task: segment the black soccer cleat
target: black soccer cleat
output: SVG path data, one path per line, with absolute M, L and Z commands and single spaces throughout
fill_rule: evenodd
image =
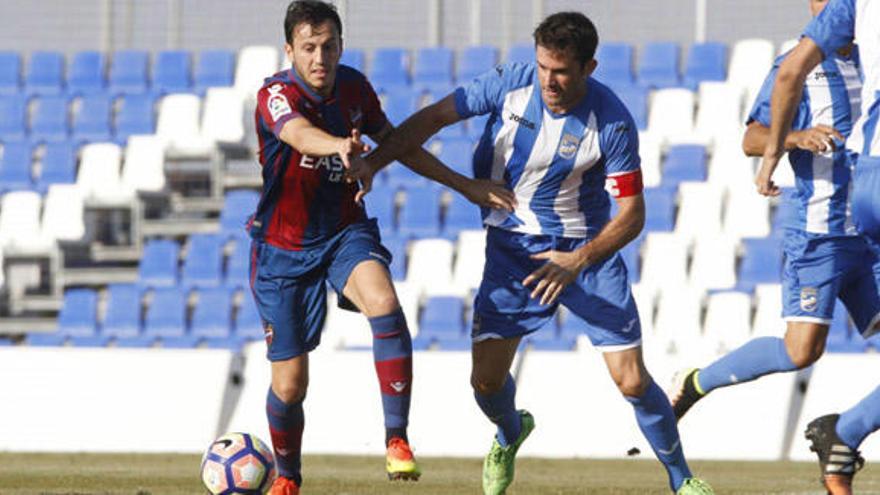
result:
M 858 451 L 852 449 L 843 442 L 836 433 L 836 425 L 840 414 L 830 414 L 815 419 L 808 424 L 804 434 L 806 438 L 810 443 L 810 450 L 816 453 L 819 460 L 823 484 L 831 494 L 851 493 L 851 487 L 852 479 L 856 472 L 864 466 L 864 460 Z
M 681 419 L 696 402 L 706 395 L 698 390 L 695 381 L 699 369 L 691 369 L 689 370 L 684 370 L 676 374 L 674 381 L 675 385 L 675 394 L 670 401 L 677 421 Z

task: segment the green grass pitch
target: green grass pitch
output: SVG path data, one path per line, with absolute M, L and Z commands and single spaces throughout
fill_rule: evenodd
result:
M 42 495 L 129 494 L 144 495 L 205 494 L 198 476 L 199 456 L 187 455 L 81 454 L 28 454 L 0 453 L 0 495 Z M 303 494 L 385 495 L 408 494 L 437 495 L 480 494 L 481 459 L 420 458 L 424 475 L 419 483 L 405 482 L 390 483 L 385 478 L 383 457 L 307 456 L 304 460 L 305 484 Z M 568 460 L 523 458 L 518 461 L 517 479 L 508 495 L 550 494 L 554 495 L 573 494 L 668 494 L 665 474 L 658 462 L 646 459 L 606 460 Z M 695 473 L 712 483 L 718 494 L 824 494 L 818 483 L 818 466 L 812 463 L 774 462 L 691 462 Z M 856 478 L 855 489 L 858 494 L 880 494 L 880 470 L 869 464 Z

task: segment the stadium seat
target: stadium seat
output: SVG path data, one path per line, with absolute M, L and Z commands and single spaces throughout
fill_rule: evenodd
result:
M 656 187 L 660 185 L 662 176 L 661 169 L 662 143 L 662 139 L 643 131 L 639 131 L 639 153 L 641 160 L 641 166 L 643 178 L 643 183 L 646 188 Z
M 736 42 L 733 47 L 731 57 L 727 81 L 743 88 L 746 95 L 746 101 L 750 104 L 754 99 L 760 89 L 767 74 L 773 65 L 774 57 L 774 49 L 771 41 L 764 39 L 745 39 Z
M 698 145 L 676 145 L 670 147 L 663 165 L 662 185 L 673 187 L 684 181 L 705 181 L 707 176 L 706 167 L 706 151 L 705 147 Z
M 204 103 L 204 109 L 201 121 L 201 138 L 209 143 L 217 142 L 234 144 L 243 142 L 245 138 L 245 131 L 243 115 L 243 104 L 240 94 L 233 88 L 208 88 Z
M 92 336 L 96 334 L 97 295 L 93 289 L 70 289 L 64 292 L 63 304 L 58 316 L 58 326 L 60 334 L 72 337 Z
M 511 45 L 508 49 L 506 57 L 506 62 L 511 63 L 529 63 L 535 61 L 535 48 L 534 44 L 528 43 L 524 43 L 518 44 Z
M 660 89 L 679 86 L 681 82 L 678 68 L 679 64 L 679 44 L 670 42 L 655 42 L 645 44 L 639 54 L 638 81 L 641 86 Z
M 496 65 L 498 58 L 498 50 L 494 46 L 488 45 L 466 47 L 460 54 L 456 74 L 456 84 L 461 85 L 469 82 L 476 77 L 490 70 Z
M 673 233 L 659 232 L 652 232 L 647 235 L 645 242 L 640 282 L 647 294 L 652 294 L 661 289 L 665 291 L 674 291 L 686 285 L 686 281 L 689 242 Z
M 179 247 L 177 243 L 171 240 L 152 240 L 146 242 L 140 262 L 138 274 L 139 282 L 143 287 L 172 287 L 177 286 L 179 253 Z
M 111 125 L 112 103 L 107 94 L 93 94 L 82 98 L 79 103 L 79 107 L 74 116 L 72 137 L 74 141 L 83 143 L 111 141 Z
M 752 329 L 753 336 L 773 336 L 778 337 L 783 335 L 786 325 L 782 318 L 781 286 L 778 280 L 770 284 L 758 284 L 754 286 L 755 312 Z
M 25 342 L 26 345 L 38 347 L 51 347 L 62 346 L 67 342 L 67 337 L 57 332 L 51 333 L 30 333 L 26 335 Z
M 373 186 L 372 190 L 366 198 L 366 209 L 368 217 L 377 219 L 383 238 L 387 236 L 396 235 L 396 210 L 397 186 L 378 184 Z M 402 166 L 398 164 L 393 166 Z
M 153 290 L 152 300 L 146 314 L 144 334 L 164 338 L 184 337 L 186 332 L 186 296 L 179 287 L 166 287 Z
M 157 338 L 153 336 L 138 335 L 133 337 L 123 337 L 115 339 L 115 347 L 120 348 L 150 348 L 155 346 L 157 342 Z
M 458 288 L 458 292 L 466 294 L 478 288 L 482 280 L 482 276 L 485 263 L 485 256 L 486 234 L 484 230 L 463 230 L 459 232 L 455 248 L 456 252 L 455 263 L 453 267 L 452 282 L 453 286 Z
M 467 177 L 473 177 L 473 170 L 472 163 L 474 147 L 470 139 L 465 138 L 445 139 L 441 141 L 441 150 L 437 158 L 454 171 Z
M 561 337 L 572 338 L 576 338 L 581 335 L 585 334 L 587 324 L 583 319 L 573 314 L 565 306 L 560 306 L 557 314 L 558 322 L 558 335 Z
M 458 194 L 454 192 L 446 209 L 443 225 L 443 235 L 448 238 L 453 238 L 457 237 L 458 233 L 463 230 L 482 230 L 482 222 L 480 208 Z
M 6 51 L 0 51 L 0 95 L 13 94 L 18 94 L 20 90 L 21 82 L 22 63 L 20 54 L 18 52 Z
M 681 182 L 679 188 L 680 202 L 674 230 L 676 234 L 687 240 L 719 236 L 721 232 L 722 211 L 723 203 L 723 189 L 716 185 L 706 182 Z
M 740 137 L 743 133 L 743 123 L 741 116 L 743 111 L 742 90 L 739 86 L 720 81 L 716 82 L 709 81 L 701 84 L 698 91 L 699 102 L 694 131 L 707 141 L 714 141 L 728 139 L 732 136 Z
M 406 87 L 393 87 L 385 92 L 385 100 L 383 107 L 387 117 L 393 125 L 398 126 L 407 118 L 415 112 L 421 96 L 420 94 Z
M 365 55 L 363 50 L 357 49 L 345 48 L 340 59 L 340 64 L 346 65 L 362 73 L 365 73 Z
M 753 181 L 756 169 L 755 158 L 745 156 L 742 150 L 742 132 L 737 131 L 721 139 L 720 135 L 715 138 L 708 174 L 708 181 L 724 188 L 730 192 L 735 193 L 753 189 Z M 781 175 L 780 169 L 789 168 L 786 163 L 779 167 L 776 175 Z
M 700 355 L 707 350 L 703 339 L 701 324 L 702 302 L 702 293 L 693 289 L 681 289 L 672 291 L 665 291 L 660 295 L 655 323 L 655 334 L 661 347 L 666 353 L 687 356 Z
M 207 349 L 216 349 L 227 350 L 236 353 L 241 352 L 248 340 L 232 336 L 229 337 L 221 338 L 206 338 L 201 341 L 203 347 Z
M 199 337 L 191 335 L 170 335 L 160 338 L 161 347 L 167 349 L 191 349 L 196 348 L 199 344 L 201 339 Z
M 868 348 L 868 343 L 865 339 L 861 337 L 851 323 L 846 307 L 837 299 L 835 306 L 831 323 L 826 341 L 826 351 L 834 353 L 860 353 L 865 352 Z
M 598 65 L 592 77 L 605 84 L 615 89 L 621 87 L 633 84 L 633 50 L 632 46 L 626 43 L 617 43 L 612 42 L 600 44 L 596 54 Z
M 396 236 L 387 236 L 383 234 L 382 239 L 382 244 L 392 254 L 392 262 L 390 268 L 393 281 L 401 281 L 405 280 L 406 274 L 406 254 L 408 242 L 406 239 Z
M 9 142 L 2 146 L 2 159 L 0 159 L 0 193 L 18 190 L 28 190 L 33 187 L 32 170 L 32 148 L 30 144 L 26 142 Z
M 446 47 L 430 47 L 419 49 L 416 56 L 415 65 L 413 71 L 413 87 L 428 90 L 432 90 L 438 88 L 448 89 L 453 81 L 452 73 L 453 71 L 453 54 L 452 50 Z
M 40 227 L 41 196 L 34 191 L 13 191 L 0 196 L 0 245 L 6 252 L 13 251 L 29 254 L 43 254 L 52 247 L 43 240 Z
M 194 234 L 189 236 L 186 258 L 182 269 L 181 284 L 185 289 L 218 287 L 221 283 L 223 267 L 223 248 L 226 240 L 217 234 Z
M 436 295 L 452 295 L 463 296 L 459 288 L 452 284 L 452 272 L 454 247 L 452 242 L 444 239 L 435 238 L 417 240 L 410 243 L 406 282 L 418 291 L 422 291 L 429 296 Z
M 142 94 L 148 91 L 148 56 L 147 52 L 139 50 L 122 50 L 114 53 L 112 59 L 109 74 L 109 90 L 114 95 Z
M 656 231 L 671 231 L 674 226 L 674 220 L 676 193 L 675 188 L 663 187 L 645 188 L 643 192 L 646 208 L 646 214 L 644 230 L 647 232 Z
M 141 294 L 137 286 L 133 284 L 112 284 L 107 287 L 107 301 L 105 317 L 102 323 L 102 333 L 107 336 L 116 337 L 120 339 L 131 338 L 138 336 L 141 330 Z
M 732 289 L 736 283 L 736 241 L 717 234 L 710 233 L 704 236 L 697 237 L 695 242 L 689 276 L 689 282 L 692 287 L 703 290 L 709 290 Z
M 278 49 L 273 46 L 249 46 L 243 48 L 239 51 L 235 73 L 234 84 L 235 89 L 245 98 L 255 99 L 257 91 L 262 87 L 264 79 L 276 73 L 278 68 Z
M 205 50 L 200 53 L 195 65 L 193 77 L 194 81 L 193 88 L 195 92 L 203 97 L 208 89 L 214 87 L 232 87 L 234 82 L 233 78 L 235 69 L 235 54 L 227 50 Z
M 82 148 L 81 161 L 76 182 L 86 200 L 106 205 L 113 205 L 126 203 L 132 199 L 131 192 L 122 188 L 120 174 L 121 152 L 120 147 L 112 143 L 94 143 L 86 145 Z
M 91 335 L 89 336 L 73 336 L 69 338 L 68 342 L 71 347 L 106 347 L 111 338 L 101 335 Z
M 424 191 L 428 180 L 424 177 L 418 174 L 408 167 L 396 161 L 390 164 L 387 168 L 388 172 L 388 185 L 396 188 L 413 189 L 420 191 Z
M 639 283 L 640 278 L 640 272 L 641 268 L 640 257 L 641 247 L 644 242 L 645 235 L 640 235 L 626 245 L 619 251 L 626 267 L 628 274 L 628 278 L 631 284 Z
M 64 57 L 60 52 L 40 51 L 36 51 L 31 54 L 28 65 L 28 69 L 25 78 L 25 90 L 28 95 L 60 95 L 64 89 L 63 77 L 64 73 Z
M 31 142 L 35 143 L 42 142 L 51 142 L 64 141 L 68 139 L 70 125 L 68 107 L 68 98 L 65 96 L 43 96 L 36 99 L 36 107 L 31 122 Z
M 730 189 L 723 222 L 723 232 L 728 236 L 733 238 L 754 237 L 767 237 L 770 233 L 769 210 L 769 202 L 763 197 L 754 193 L 751 188 Z
M 780 44 L 777 53 L 780 56 L 785 54 L 791 50 L 799 43 L 799 39 L 793 38 L 785 41 Z
M 104 93 L 106 89 L 105 70 L 106 61 L 103 53 L 96 51 L 83 51 L 75 54 L 69 68 L 67 78 L 67 85 L 68 93 L 72 96 L 81 96 L 99 94 Z
M 727 46 L 719 42 L 705 42 L 692 44 L 689 51 L 687 59 L 683 81 L 684 85 L 692 90 L 697 90 L 700 83 L 706 81 L 724 81 L 727 76 Z
M 129 138 L 127 147 L 125 149 L 125 164 L 121 174 L 121 184 L 124 190 L 133 192 L 138 191 L 160 191 L 164 189 L 166 184 L 166 178 L 164 170 L 164 144 L 161 139 L 154 135 L 134 135 Z
M 437 195 L 427 191 L 419 191 L 407 194 L 406 200 L 402 206 L 399 218 L 398 234 L 405 238 L 420 238 L 437 237 L 440 232 L 440 211 Z
M 693 142 L 695 136 L 693 136 L 695 99 L 693 92 L 686 89 L 672 88 L 658 90 L 653 93 L 648 118 L 648 131 L 664 141 L 673 143 L 686 142 Z
M 490 115 L 478 115 L 468 119 L 466 123 L 467 131 L 467 137 L 474 141 L 478 140 L 482 137 L 489 119 Z
M 250 289 L 245 289 L 242 294 L 241 301 L 235 316 L 235 335 L 243 338 L 254 339 L 259 339 L 264 337 L 263 325 L 253 296 Z
M 780 239 L 771 238 L 749 238 L 742 241 L 744 253 L 739 266 L 737 280 L 737 289 L 746 292 L 753 292 L 756 284 L 765 283 L 775 283 L 779 281 L 782 273 L 782 248 Z
M 380 48 L 374 51 L 372 64 L 369 73 L 369 79 L 377 92 L 385 92 L 395 88 L 408 87 L 410 83 L 409 70 L 409 57 L 407 51 L 402 48 Z
M 202 138 L 199 124 L 200 120 L 201 99 L 197 96 L 192 94 L 172 94 L 160 99 L 156 133 L 166 144 L 166 151 L 181 156 L 208 156 L 211 150 L 211 144 Z
M 80 190 L 73 184 L 52 184 L 48 189 L 42 214 L 41 229 L 43 239 L 47 242 L 51 243 L 58 240 L 65 241 L 80 241 L 86 233 L 84 218 L 84 203 Z
M 614 90 L 615 94 L 619 97 L 631 114 L 635 123 L 639 130 L 645 130 L 647 127 L 648 105 L 648 90 L 644 87 L 632 85 L 620 86 Z
M 197 337 L 221 339 L 229 337 L 232 320 L 232 308 L 230 291 L 225 288 L 216 288 L 212 289 L 201 289 L 198 293 L 198 301 L 195 307 L 192 318 L 192 334 Z
M 251 190 L 241 189 L 243 190 L 233 190 L 226 193 L 223 209 L 220 214 L 220 231 L 226 235 L 232 235 L 244 231 L 246 223 L 249 217 L 255 213 L 260 197 L 258 192 Z
M 419 323 L 419 334 L 417 339 L 422 340 L 429 339 L 437 342 L 446 343 L 450 341 L 462 340 L 465 338 L 464 331 L 464 305 L 461 297 L 446 296 L 442 297 L 430 297 L 425 303 Z
M 155 93 L 160 94 L 188 92 L 192 90 L 191 63 L 190 55 L 188 51 L 175 50 L 159 51 L 153 66 L 153 71 L 152 88 Z
M 26 137 L 26 123 L 27 107 L 25 97 L 18 95 L 6 95 L 0 97 L 0 141 L 5 142 L 16 140 L 24 140 Z
M 155 100 L 153 96 L 149 94 L 144 94 L 140 95 L 128 95 L 123 97 L 121 105 L 116 118 L 115 141 L 119 144 L 125 146 L 129 136 L 136 134 L 153 134 L 155 131 L 155 117 L 154 104 Z
M 71 184 L 75 182 L 76 178 L 76 156 L 73 144 L 65 141 L 60 143 L 50 143 L 45 146 L 44 152 L 41 163 L 41 172 L 36 184 L 35 189 L 42 194 L 46 193 L 51 184 Z
M 249 288 L 249 281 L 251 261 L 251 240 L 248 234 L 242 230 L 232 235 L 234 242 L 232 249 L 227 261 L 225 277 L 225 286 L 232 289 L 245 288 Z
M 716 354 L 724 354 L 738 348 L 750 338 L 751 328 L 751 295 L 747 293 L 734 291 L 725 291 L 712 294 L 708 297 L 703 335 L 715 345 Z

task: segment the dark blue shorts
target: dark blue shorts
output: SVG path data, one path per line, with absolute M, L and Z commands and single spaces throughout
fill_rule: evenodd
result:
M 320 337 L 326 316 L 326 286 L 328 282 L 342 299 L 342 293 L 350 275 L 356 266 L 363 261 L 375 260 L 389 267 L 392 255 L 381 244 L 379 231 L 375 219 L 352 224 L 321 245 L 297 251 L 282 249 L 258 240 L 252 242 L 251 275 L 253 295 L 265 329 L 268 349 L 267 356 L 270 361 L 286 360 L 314 350 L 320 344 Z
M 587 322 L 586 333 L 593 344 L 605 351 L 614 351 L 638 346 L 641 342 L 640 320 L 627 278 L 627 271 L 621 256 L 616 253 L 607 259 L 585 269 L 561 294 L 557 302 L 542 306 L 539 300 L 530 297 L 531 288 L 523 286 L 521 282 L 532 272 L 544 264 L 546 260 L 533 260 L 531 255 L 549 250 L 571 251 L 585 244 L 588 240 L 541 235 L 528 235 L 491 227 L 487 231 L 486 261 L 482 282 L 474 303 L 474 321 L 472 337 L 475 342 L 495 338 L 511 338 L 526 335 L 538 330 L 553 318 L 560 303 Z

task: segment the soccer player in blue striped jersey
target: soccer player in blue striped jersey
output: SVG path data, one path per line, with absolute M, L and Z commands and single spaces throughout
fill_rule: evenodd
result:
M 499 429 L 483 467 L 483 489 L 485 494 L 502 495 L 513 480 L 515 454 L 536 424 L 530 413 L 515 410 L 515 384 L 509 370 L 521 338 L 540 329 L 552 319 L 560 303 L 588 322 L 587 336 L 603 352 L 609 371 L 625 398 L 633 405 L 639 426 L 668 473 L 671 490 L 681 494 L 713 494 L 708 484 L 692 477 L 684 456 L 674 416 L 667 398 L 648 373 L 642 359 L 639 316 L 627 280 L 627 270 L 618 251 L 639 234 L 645 221 L 637 130 L 628 111 L 609 88 L 589 77 L 597 65 L 593 57 L 599 39 L 593 23 L 581 13 L 567 12 L 550 15 L 535 30 L 536 62 L 502 65 L 455 90 L 453 94 L 415 114 L 367 159 L 377 168 L 425 140 L 445 126 L 476 115 L 490 115 L 474 156 L 475 177 L 503 182 L 517 197 L 514 212 L 483 208 L 483 222 L 488 227 L 485 272 L 474 303 L 472 385 L 478 406 Z M 618 206 L 618 213 L 610 219 L 610 200 L 605 184 Z
M 771 102 L 771 127 L 760 170 L 755 182 L 759 192 L 766 195 L 776 195 L 780 193 L 771 178 L 783 152 L 785 137 L 791 124 L 808 74 L 826 59 L 832 58 L 836 51 L 855 41 L 859 46 L 864 77 L 860 106 L 861 114 L 846 145 L 847 149 L 859 155 L 855 166 L 852 196 L 852 210 L 856 227 L 864 234 L 875 253 L 879 251 L 880 227 L 880 132 L 877 125 L 880 120 L 880 0 L 831 0 L 821 14 L 811 21 L 799 43 L 780 67 Z M 833 495 L 850 494 L 853 474 L 861 463 L 856 449 L 869 434 L 880 428 L 880 386 L 854 406 L 839 415 L 835 414 L 819 417 L 808 425 L 807 434 L 819 458 L 826 487 Z

